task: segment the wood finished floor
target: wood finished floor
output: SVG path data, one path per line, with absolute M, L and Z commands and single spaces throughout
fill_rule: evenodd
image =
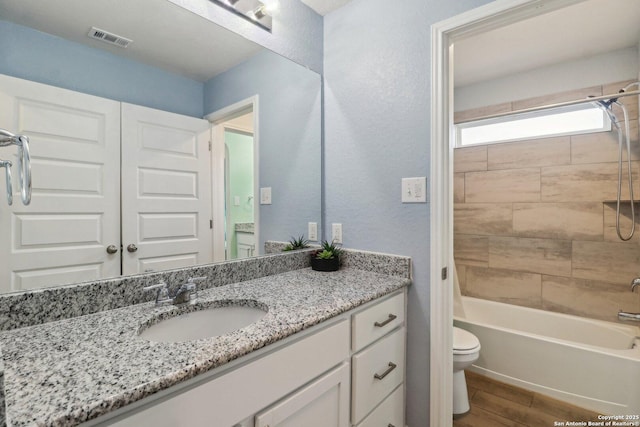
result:
M 598 421 L 597 413 L 547 397 L 543 395 L 506 384 L 465 370 L 471 409 L 470 413 L 453 421 L 453 427 L 498 427 L 502 426 L 517 427 L 541 427 L 554 426 L 554 422 L 579 421 Z

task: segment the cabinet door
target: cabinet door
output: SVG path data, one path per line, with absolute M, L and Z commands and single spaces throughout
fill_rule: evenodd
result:
M 177 268 L 212 262 L 212 231 L 209 224 L 211 217 L 211 189 L 209 145 L 210 125 L 208 121 L 144 107 L 122 103 L 122 206 L 123 274 L 132 274 L 163 269 Z M 138 249 L 130 252 L 128 247 L 133 244 Z
M 345 362 L 341 365 L 310 384 L 295 392 L 256 416 L 255 427 L 348 427 L 349 423 L 349 364 Z
M 32 182 L 33 193 L 30 205 L 23 206 L 18 187 L 17 146 L 0 147 L 0 158 L 13 161 L 14 200 L 12 206 L 8 206 L 5 193 L 4 170 L 0 170 L 0 225 L 4 238 L 0 240 L 0 292 L 26 290 L 59 284 L 94 280 L 120 275 L 120 108 L 118 102 L 17 78 L 0 75 L 0 127 L 13 133 L 27 135 L 30 139 Z M 115 245 L 116 253 L 108 253 L 106 248 Z

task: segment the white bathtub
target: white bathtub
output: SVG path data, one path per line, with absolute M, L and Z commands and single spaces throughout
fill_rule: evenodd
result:
M 640 336 L 640 327 L 632 324 L 627 325 L 589 319 L 467 297 L 462 297 L 465 315 L 454 317 L 454 324 L 475 334 L 481 342 L 480 357 L 471 370 L 495 379 L 605 414 L 614 415 L 640 415 L 640 341 L 633 338 Z

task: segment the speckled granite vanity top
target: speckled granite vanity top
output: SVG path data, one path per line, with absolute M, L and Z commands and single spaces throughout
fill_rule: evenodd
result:
M 384 295 L 408 285 L 411 280 L 400 276 L 391 276 L 350 268 L 331 273 L 319 273 L 306 268 L 200 291 L 198 303 L 204 305 L 231 300 L 244 300 L 268 307 L 268 313 L 263 319 L 247 327 L 223 336 L 181 343 L 161 343 L 146 341 L 137 336 L 140 325 L 165 312 L 176 310 L 175 306 L 154 307 L 154 303 L 145 303 L 0 333 L 0 346 L 3 354 L 8 426 L 73 426 L 138 400 L 190 378 Z

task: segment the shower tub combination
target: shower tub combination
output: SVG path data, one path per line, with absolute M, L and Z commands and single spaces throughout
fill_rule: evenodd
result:
M 471 332 L 478 337 L 482 347 L 479 359 L 470 370 L 494 379 L 536 392 L 604 414 L 615 415 L 640 415 L 640 327 L 584 318 L 468 297 L 462 297 L 463 315 L 455 316 L 453 324 Z

